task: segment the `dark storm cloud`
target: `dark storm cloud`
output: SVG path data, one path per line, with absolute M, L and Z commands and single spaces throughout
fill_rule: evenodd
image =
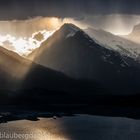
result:
M 140 1 L 138 0 L 0 0 L 0 18 L 1 20 L 16 19 L 22 19 L 30 17 L 39 16 L 48 16 L 67 17 L 82 17 L 80 16 L 85 15 L 108 14 L 116 13 L 123 14 L 140 14 L 140 7 L 139 9 Z

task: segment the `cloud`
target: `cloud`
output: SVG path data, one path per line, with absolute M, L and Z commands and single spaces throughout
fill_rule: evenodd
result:
M 31 37 L 33 33 L 38 32 L 44 30 L 50 31 L 54 31 L 56 30 L 65 23 L 73 23 L 77 25 L 78 26 L 83 27 L 84 25 L 85 24 L 81 25 L 83 24 L 79 21 L 72 18 L 65 18 L 49 17 L 34 17 L 36 18 L 31 18 L 23 20 L 14 20 L 0 21 L 0 35 L 5 35 L 9 34 L 17 38 L 21 37 L 25 37 L 27 38 Z
M 82 23 L 85 27 L 89 27 L 87 26 L 98 29 L 102 29 L 112 33 L 115 34 L 119 34 L 123 35 L 128 34 L 132 31 L 133 27 L 137 24 L 140 23 L 140 16 L 138 15 L 119 14 L 111 14 L 109 15 L 89 15 L 91 16 L 87 15 L 85 16 L 80 19 L 80 18 L 76 19 L 76 20 L 78 23 Z
M 90 27 L 98 29 L 102 29 L 112 33 L 114 34 L 118 34 L 122 35 L 130 33 L 135 25 L 139 23 L 140 23 L 140 16 L 138 15 L 115 14 L 109 14 L 111 15 L 83 15 L 80 17 L 72 18 L 68 18 L 48 17 L 39 17 L 31 18 L 23 20 L 14 20 L 0 21 L 0 45 L 1 45 L 11 50 L 13 50 L 17 52 L 22 55 L 23 54 L 27 54 L 31 52 L 34 49 L 40 46 L 40 43 L 46 39 L 61 26 L 65 23 L 72 23 L 76 25 L 82 29 L 86 29 L 86 28 Z
M 8 40 L 7 40 L 5 41 L 1 44 L 1 45 L 5 47 L 6 49 L 16 51 L 16 50 L 12 43 Z
M 24 38 L 28 38 L 32 36 L 32 34 L 37 32 L 45 30 L 48 31 L 54 31 L 56 30 L 65 23 L 72 23 L 78 26 L 83 29 L 90 27 L 92 27 L 98 29 L 102 29 L 110 32 L 116 34 L 127 34 L 131 32 L 134 25 L 140 23 L 140 17 L 139 15 L 135 15 L 117 14 L 112 14 L 108 15 L 82 15 L 81 17 L 73 18 L 67 18 L 47 17 L 39 17 L 31 18 L 23 20 L 14 20 L 0 21 L 0 35 L 2 35 L 4 36 L 8 34 L 17 38 L 23 37 Z
M 50 17 L 35 17 L 37 18 L 32 18 L 24 20 L 14 20 L 4 21 L 0 21 L 0 34 L 3 35 L 9 34 L 16 37 L 28 37 L 33 36 L 31 35 L 35 32 L 37 32 L 41 30 L 45 30 L 49 31 L 56 30 L 60 25 L 61 27 L 62 21 L 63 23 L 62 19 L 59 19 L 54 17 L 48 18 Z
M 69 17 L 80 17 L 83 15 L 99 15 L 118 14 L 140 14 L 140 7 L 139 9 L 140 1 L 138 0 L 60 0 L 27 0 L 1 0 L 0 3 L 0 18 L 1 20 L 18 19 L 25 19 L 29 17 L 43 16 L 46 17 L 58 17 L 62 18 Z

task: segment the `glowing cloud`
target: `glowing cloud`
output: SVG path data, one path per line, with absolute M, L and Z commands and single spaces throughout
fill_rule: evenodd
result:
M 43 30 L 44 31 L 39 31 L 39 33 L 43 36 L 42 40 L 37 40 L 34 36 L 38 34 L 38 32 L 31 34 L 33 35 L 29 38 L 23 37 L 17 38 L 10 35 L 9 34 L 5 36 L 0 35 L 0 45 L 8 49 L 16 52 L 21 55 L 28 55 L 31 51 L 40 46 L 41 43 L 45 40 L 51 35 L 52 35 L 53 31 L 49 31 Z M 8 43 L 5 43 L 6 42 Z
M 134 16 L 124 15 L 113 14 L 111 15 L 107 15 L 87 16 L 83 16 L 83 18 L 76 19 L 72 18 L 67 18 L 47 17 L 37 17 L 24 20 L 22 20 L 0 21 L 0 45 L 8 49 L 16 52 L 21 55 L 26 56 L 36 48 L 40 46 L 40 44 L 50 36 L 59 28 L 65 23 L 72 23 L 81 28 L 81 29 L 85 29 L 89 27 L 91 27 L 97 29 L 102 29 L 110 32 L 117 35 L 122 35 L 127 34 L 131 32 L 135 24 L 140 22 L 140 16 L 138 16 L 132 15 Z
M 75 21 L 71 19 L 60 19 L 56 17 L 50 17 L 52 18 L 44 17 L 36 17 L 36 18 L 25 20 L 4 21 L 0 21 L 0 25 L 4 25 L 2 26 L 0 26 L 0 45 L 19 54 L 23 56 L 26 56 L 36 48 L 40 46 L 40 44 L 44 41 L 50 36 L 59 28 L 65 23 L 71 22 L 71 23 Z M 1 28 L 2 27 L 4 28 Z
M 25 20 L 21 20 L 5 21 L 0 21 L 0 45 L 19 54 L 23 56 L 25 56 L 29 54 L 33 50 L 38 47 L 39 47 L 41 43 L 47 39 L 48 37 L 52 35 L 54 31 L 58 29 L 63 23 L 63 20 L 56 17 L 49 17 L 51 18 L 45 17 L 38 17 L 34 18 Z

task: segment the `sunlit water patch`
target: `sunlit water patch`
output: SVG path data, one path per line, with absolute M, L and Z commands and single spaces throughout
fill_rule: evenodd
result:
M 70 117 L 54 118 L 38 118 L 41 120 L 37 121 L 27 121 L 29 120 L 16 121 L 5 123 L 0 124 L 0 135 L 1 137 L 7 134 L 13 134 L 21 135 L 21 137 L 20 138 L 16 138 L 18 140 L 22 139 L 25 140 L 29 139 L 32 140 L 87 140 L 85 139 L 92 140 L 139 140 L 140 136 L 140 120 L 135 120 L 126 118 L 116 117 L 104 117 L 85 115 L 77 115 L 75 116 Z M 3 137 L 2 139 L 4 140 L 8 139 Z M 9 138 L 11 139 L 15 139 L 15 138 Z

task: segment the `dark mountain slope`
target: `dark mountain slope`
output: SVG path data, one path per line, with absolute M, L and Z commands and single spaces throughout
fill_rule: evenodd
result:
M 35 104 L 37 105 L 50 103 L 63 102 L 67 102 L 65 103 L 72 102 L 76 102 L 78 103 L 85 100 L 87 100 L 90 98 L 86 96 L 88 95 L 102 93 L 103 90 L 105 92 L 103 87 L 97 83 L 89 81 L 80 80 L 80 81 L 70 78 L 61 73 L 42 66 L 34 63 L 21 57 L 15 53 L 7 50 L 1 47 L 0 50 L 0 104 L 7 104 L 5 105 L 14 104 L 21 104 L 26 105 L 31 104 L 31 105 Z
M 138 91 L 140 90 L 140 86 L 139 82 L 140 78 L 140 74 L 139 63 L 133 59 L 129 57 L 120 55 L 120 53 L 119 52 L 108 49 L 103 46 L 100 45 L 95 42 L 86 34 L 80 29 L 74 25 L 70 24 L 65 24 L 57 31 L 47 40 L 42 44 L 40 48 L 36 49 L 33 53 L 29 55 L 29 58 L 42 65 L 58 71 L 60 71 L 66 74 L 71 77 L 79 79 L 86 79 L 96 81 L 101 84 L 105 87 L 114 91 L 115 92 L 134 91 Z

